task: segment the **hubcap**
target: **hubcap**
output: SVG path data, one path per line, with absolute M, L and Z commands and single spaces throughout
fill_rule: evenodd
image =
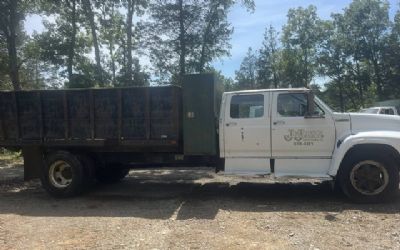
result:
M 382 192 L 387 186 L 389 182 L 389 176 L 387 171 L 381 163 L 373 161 L 367 160 L 369 161 L 363 161 L 357 164 L 352 170 L 350 176 L 351 183 L 354 188 L 359 192 L 365 195 L 376 195 Z
M 56 161 L 50 166 L 49 171 L 49 178 L 52 185 L 58 188 L 65 188 L 69 186 L 71 184 L 72 180 L 72 168 L 67 162 L 63 161 Z

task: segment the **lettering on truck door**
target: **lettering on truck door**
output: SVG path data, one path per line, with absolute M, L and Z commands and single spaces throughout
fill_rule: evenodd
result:
M 272 141 L 272 156 L 275 160 L 275 173 L 277 176 L 282 175 L 309 175 L 322 176 L 326 175 L 334 148 L 335 140 L 335 127 L 333 119 L 328 112 L 325 112 L 316 102 L 314 113 L 311 118 L 306 118 L 307 106 L 307 94 L 303 92 L 296 93 L 294 92 L 275 92 L 273 95 L 271 135 Z

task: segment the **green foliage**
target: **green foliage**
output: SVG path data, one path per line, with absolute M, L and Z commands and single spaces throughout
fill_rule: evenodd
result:
M 305 8 L 301 7 L 289 10 L 287 23 L 283 28 L 279 43 L 277 39 L 277 33 L 273 27 L 268 27 L 264 36 L 264 40 L 257 59 L 256 81 L 254 85 L 252 74 L 248 73 L 249 63 L 249 54 L 244 58 L 241 68 L 236 74 L 236 85 L 250 85 L 258 88 L 285 87 L 302 87 L 307 86 L 315 89 L 322 98 L 336 110 L 358 110 L 362 107 L 367 107 L 377 101 L 388 99 L 395 99 L 400 97 L 400 89 L 397 85 L 400 81 L 400 21 L 400 12 L 396 15 L 393 24 L 389 19 L 389 6 L 386 0 L 355 0 L 341 13 L 333 13 L 330 20 L 323 20 L 318 17 L 316 8 L 312 6 Z M 317 88 L 309 83 L 315 82 L 321 76 L 328 80 L 325 86 Z
M 257 81 L 259 84 L 260 88 L 277 88 L 282 85 L 281 74 L 279 66 L 280 58 L 281 54 L 279 50 L 278 43 L 278 34 L 273 26 L 269 26 L 266 30 L 264 36 L 264 40 L 262 44 L 262 48 L 260 49 L 259 54 L 257 61 Z
M 288 20 L 287 24 L 283 27 L 282 42 L 284 49 L 284 56 L 286 60 L 290 62 L 290 64 L 285 64 L 284 72 L 287 77 L 286 84 L 295 87 L 306 87 L 310 84 L 316 73 L 317 67 L 317 62 L 318 48 L 323 38 L 323 23 L 317 15 L 317 11 L 315 6 L 311 5 L 307 8 L 300 7 L 296 9 L 290 9 L 287 16 Z M 294 74 L 289 74 L 293 71 L 292 66 L 295 65 L 295 70 Z
M 55 1 L 43 0 L 0 0 L 0 89 L 77 88 L 111 86 L 147 86 L 151 83 L 179 85 L 184 74 L 193 73 L 214 72 L 227 90 L 309 86 L 337 110 L 357 110 L 379 100 L 400 98 L 400 11 L 393 20 L 389 20 L 389 3 L 385 0 L 354 0 L 340 13 L 333 13 L 327 21 L 318 17 L 316 6 L 301 7 L 290 9 L 287 14 L 287 22 L 279 32 L 270 25 L 266 28 L 260 50 L 248 50 L 233 80 L 212 68 L 212 64 L 217 59 L 230 55 L 233 28 L 227 17 L 234 5 L 239 4 L 250 12 L 255 10 L 254 0 L 106 0 L 59 0 Z M 28 14 L 39 14 L 45 17 L 44 32 L 29 36 L 24 32 L 22 23 Z M 142 55 L 149 56 L 149 62 L 143 65 Z M 319 79 L 327 79 L 326 85 L 322 86 Z
M 252 48 L 249 48 L 246 55 L 243 60 L 238 71 L 235 72 L 236 78 L 236 84 L 238 89 L 255 89 L 259 87 L 260 87 L 257 83 L 257 55 L 253 52 Z
M 227 15 L 237 1 L 231 0 L 154 0 L 150 6 L 150 10 L 151 16 L 150 21 L 146 26 L 148 27 L 150 56 L 158 82 L 161 83 L 171 83 L 179 85 L 182 75 L 187 73 L 204 72 L 207 67 L 209 67 L 212 61 L 223 56 L 229 55 L 230 46 L 229 42 L 233 29 L 228 21 Z M 254 9 L 254 2 L 251 0 L 246 0 L 241 3 L 250 11 Z

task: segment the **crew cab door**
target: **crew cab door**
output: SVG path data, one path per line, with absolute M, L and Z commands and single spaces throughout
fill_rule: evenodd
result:
M 271 128 L 272 148 L 272 156 L 275 160 L 275 175 L 290 175 L 294 176 L 299 175 L 309 176 L 311 175 L 320 176 L 327 174 L 331 158 L 335 144 L 335 125 L 330 113 L 325 111 L 315 102 L 315 110 L 312 116 L 307 117 L 308 97 L 307 93 L 301 92 L 274 92 L 273 95 L 271 120 L 272 122 Z
M 266 174 L 270 173 L 270 158 L 271 154 L 270 139 L 270 126 L 269 111 L 270 93 L 261 92 L 259 93 L 249 93 L 228 95 L 226 101 L 223 123 L 222 124 L 224 131 L 225 168 L 225 172 L 235 173 Z

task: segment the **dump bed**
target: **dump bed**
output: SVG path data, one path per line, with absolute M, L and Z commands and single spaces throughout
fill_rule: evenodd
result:
M 0 92 L 0 146 L 15 146 L 20 147 L 29 145 L 36 146 L 59 146 L 108 147 L 118 150 L 125 148 L 131 151 L 159 151 L 178 152 L 182 150 L 182 119 L 181 104 L 182 100 L 181 88 L 172 86 L 163 87 L 144 87 L 93 89 L 20 91 Z
M 89 89 L 43 90 L 21 91 L 0 91 L 0 147 L 40 147 L 44 149 L 54 147 L 78 150 L 84 146 L 86 151 L 108 152 L 141 152 L 152 153 L 157 152 L 179 154 L 194 156 L 218 156 L 218 126 L 219 108 L 222 91 L 221 85 L 212 74 L 185 75 L 182 82 L 182 87 L 172 86 L 142 87 Z

